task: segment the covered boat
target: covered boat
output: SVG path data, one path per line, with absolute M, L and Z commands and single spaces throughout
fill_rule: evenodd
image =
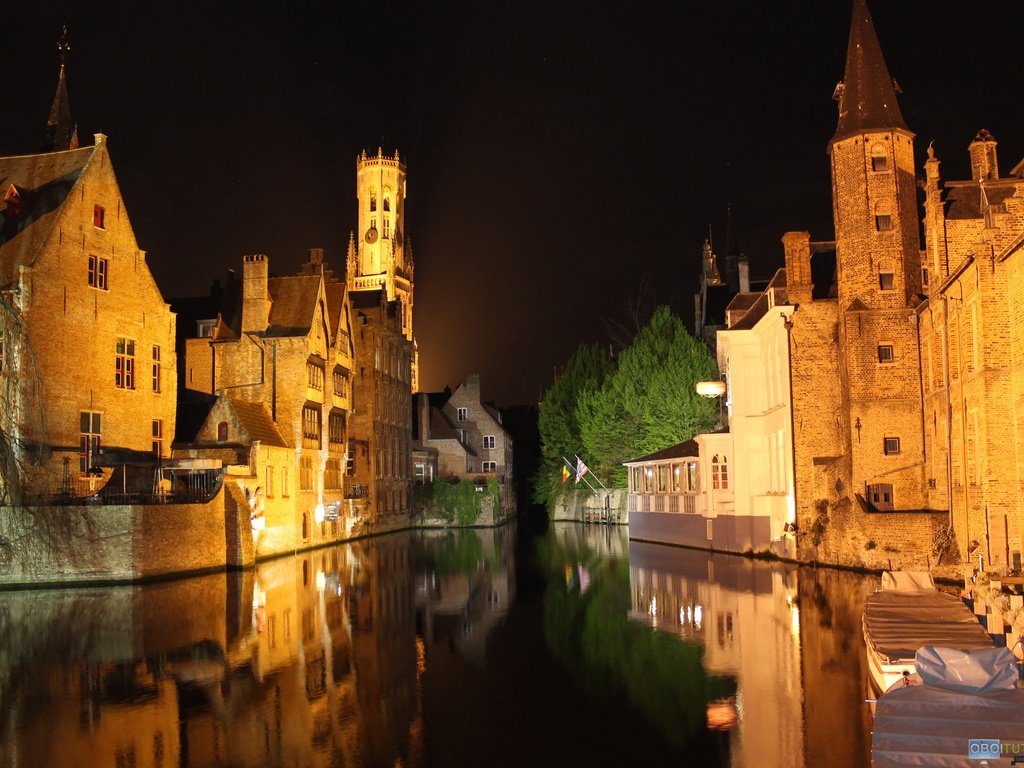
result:
M 872 731 L 872 768 L 905 768 L 909 766 L 1009 766 L 1024 757 L 1024 695 L 1015 658 L 1005 647 L 971 651 L 926 647 L 917 654 L 915 668 L 919 684 L 895 687 L 878 699 Z
M 995 645 L 974 615 L 958 597 L 937 590 L 930 575 L 925 572 L 883 573 L 882 587 L 869 595 L 865 603 L 863 630 L 872 685 L 876 694 L 887 691 L 893 684 L 914 673 L 914 662 L 917 651 L 924 646 L 938 646 L 961 650 L 991 649 Z

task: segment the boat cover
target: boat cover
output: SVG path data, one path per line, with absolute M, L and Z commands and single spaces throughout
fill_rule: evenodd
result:
M 929 590 L 935 590 L 935 584 L 930 573 L 926 571 L 885 571 L 882 576 L 881 589 L 886 590 L 910 591 Z
M 890 663 L 913 660 L 919 648 L 923 646 L 939 646 L 964 650 L 992 648 L 993 642 L 972 612 L 956 596 L 933 590 L 899 590 L 883 589 L 871 593 L 866 600 L 864 618 L 865 637 L 877 654 Z
M 923 684 L 966 693 L 983 694 L 998 690 L 1014 689 L 1020 676 L 1016 667 L 1016 657 L 1005 647 L 969 651 L 929 646 L 918 650 L 915 660 L 915 668 Z
M 1000 690 L 983 695 L 958 692 L 926 685 L 914 685 L 895 688 L 878 699 L 873 725 L 872 740 L 872 768 L 906 768 L 910 766 L 960 766 L 965 768 L 987 764 L 969 757 L 969 739 L 1000 739 L 1004 753 L 1024 748 L 1024 689 Z M 987 766 L 1010 766 L 1014 755 L 1008 753 L 998 759 L 988 759 Z

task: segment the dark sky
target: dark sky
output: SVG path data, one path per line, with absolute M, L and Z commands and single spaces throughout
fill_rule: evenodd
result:
M 832 237 L 827 145 L 835 126 L 834 84 L 842 78 L 850 14 L 850 1 L 566 3 L 519 2 L 198 4 L 180 3 L 6 3 L 0 33 L 5 96 L 0 113 L 0 154 L 36 152 L 58 75 L 56 45 L 62 24 L 69 24 L 68 80 L 73 113 L 84 144 L 95 131 L 105 133 L 135 232 L 165 297 L 202 293 L 245 253 L 266 252 L 276 273 L 292 273 L 311 247 L 323 247 L 338 274 L 356 215 L 354 160 L 360 149 L 400 151 L 409 168 L 407 223 L 416 261 L 415 323 L 425 389 L 457 385 L 467 372 L 480 371 L 485 395 L 505 405 L 533 399 L 581 341 L 606 341 L 609 320 L 620 320 L 643 280 L 689 321 L 701 247 L 709 227 L 722 247 L 727 203 L 733 204 L 737 238 L 756 277 L 767 277 L 782 263 L 781 233 L 806 228 L 818 240 Z M 966 146 L 981 127 L 996 135 L 1004 174 L 1024 155 L 1021 97 L 1024 79 L 1017 38 L 1024 14 L 1021 4 L 931 0 L 926 4 L 873 0 L 872 11 L 890 71 L 902 87 L 901 105 L 921 159 L 932 139 L 947 179 L 968 174 Z

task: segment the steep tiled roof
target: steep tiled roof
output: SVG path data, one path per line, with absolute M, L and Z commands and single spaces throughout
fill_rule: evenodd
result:
M 837 92 L 839 103 L 839 115 L 836 133 L 831 141 L 837 141 L 866 131 L 896 129 L 908 130 L 898 105 L 894 85 L 885 63 L 869 10 L 865 0 L 854 0 L 853 13 L 843 82 Z
M 270 278 L 268 282 L 268 288 L 273 301 L 266 336 L 290 336 L 305 335 L 309 330 L 314 317 L 321 279 L 319 275 Z
M 455 440 L 463 449 L 467 454 L 475 456 L 476 454 L 472 449 L 461 441 L 457 432 L 443 412 L 439 409 L 431 407 L 430 412 L 430 440 L 448 439 Z
M 331 326 L 330 330 L 332 335 L 332 344 L 336 342 L 336 335 L 340 326 L 340 316 L 345 305 L 345 300 L 346 286 L 344 282 L 325 282 L 325 289 L 327 304 L 327 309 L 329 320 Z
M 981 186 L 978 182 L 955 182 L 947 185 L 945 198 L 947 219 L 959 220 L 970 219 L 979 219 L 983 217 Z M 989 204 L 995 206 L 1000 205 L 1008 198 L 1012 196 L 1021 185 L 1019 179 L 1010 179 L 996 182 L 987 181 L 984 185 L 985 195 Z
M 33 155 L 0 158 L 0 225 L 0 284 L 11 282 L 20 265 L 31 265 L 48 238 L 60 209 L 96 151 L 96 146 L 73 150 Z
M 288 446 L 263 403 L 255 403 L 233 399 L 229 399 L 230 404 L 243 428 L 252 442 L 258 441 L 266 445 L 281 447 L 288 447 Z

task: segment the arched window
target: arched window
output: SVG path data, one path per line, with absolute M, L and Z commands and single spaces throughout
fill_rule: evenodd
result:
M 386 195 L 383 199 L 383 212 L 390 212 L 391 208 L 390 207 L 390 200 Z
M 228 424 L 225 420 L 218 423 L 217 430 L 217 441 L 222 442 L 226 442 L 228 439 Z
M 370 200 L 370 212 L 377 212 L 377 199 L 375 195 L 371 195 Z
M 877 231 L 888 231 L 893 228 L 892 215 L 892 210 L 890 204 L 886 202 L 878 202 L 875 207 L 875 222 Z
M 715 490 L 727 490 L 729 486 L 727 456 L 720 456 L 716 454 L 712 459 L 712 483 Z

